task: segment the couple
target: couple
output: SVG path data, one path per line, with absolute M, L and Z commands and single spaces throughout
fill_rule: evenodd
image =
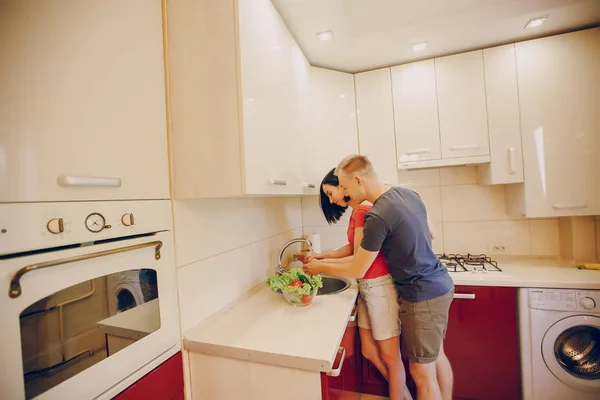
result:
M 448 320 L 448 312 L 454 291 L 453 283 L 446 269 L 432 251 L 430 233 L 425 207 L 419 196 L 413 191 L 402 188 L 389 188 L 379 182 L 371 163 L 366 156 L 353 155 L 346 158 L 326 176 L 321 185 L 321 206 L 328 223 L 337 222 L 348 205 L 353 208 L 348 230 L 349 245 L 335 251 L 313 256 L 307 260 L 303 270 L 310 274 L 324 274 L 358 279 L 359 291 L 359 330 L 364 354 L 388 380 L 391 400 L 411 399 L 405 384 L 405 373 L 399 350 L 399 335 L 402 328 L 403 351 L 408 355 L 410 372 L 415 382 L 419 399 L 452 399 L 452 369 L 442 347 Z

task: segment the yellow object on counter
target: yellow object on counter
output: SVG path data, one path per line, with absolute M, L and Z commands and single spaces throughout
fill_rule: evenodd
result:
M 600 263 L 577 263 L 577 265 L 576 265 L 578 269 L 583 269 L 600 270 Z

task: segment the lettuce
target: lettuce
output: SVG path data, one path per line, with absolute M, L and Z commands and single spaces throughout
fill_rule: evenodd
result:
M 310 294 L 312 290 L 320 288 L 323 286 L 322 279 L 320 275 L 311 276 L 307 274 L 301 269 L 297 268 L 294 268 L 287 271 L 283 274 L 270 277 L 266 280 L 266 286 L 276 291 L 278 290 L 285 291 L 289 293 L 296 293 L 299 295 L 306 295 Z M 288 286 L 296 280 L 300 280 L 304 282 L 303 287 Z

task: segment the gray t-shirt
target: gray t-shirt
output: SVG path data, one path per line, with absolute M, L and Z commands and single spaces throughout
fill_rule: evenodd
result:
M 364 236 L 360 246 L 365 250 L 374 252 L 382 249 L 388 262 L 391 274 L 395 281 L 399 297 L 407 301 L 416 302 L 429 300 L 449 293 L 453 286 L 453 282 L 449 275 L 447 270 L 434 253 L 432 249 L 425 206 L 417 193 L 408 189 L 396 187 L 390 189 L 378 198 L 365 217 Z

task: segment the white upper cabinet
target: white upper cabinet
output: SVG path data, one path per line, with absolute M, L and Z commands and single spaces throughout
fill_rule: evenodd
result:
M 523 169 L 519 104 L 515 52 L 514 44 L 502 46 L 483 50 L 489 135 L 491 163 L 482 165 L 478 167 L 479 183 L 484 184 L 505 184 L 523 182 Z
M 69 2 L 68 11 L 62 1 L 20 1 L 0 2 L 0 105 L 0 202 L 148 199 L 169 198 L 169 183 L 161 2 L 142 0 L 123 1 L 111 0 L 94 0 L 83 2 Z
M 474 51 L 435 59 L 435 66 L 437 85 L 442 158 L 447 159 L 489 155 L 489 146 L 483 60 L 482 51 Z
M 359 149 L 360 154 L 368 156 L 372 162 L 380 180 L 386 184 L 394 186 L 397 182 L 397 173 L 396 150 L 394 127 L 394 119 L 392 95 L 390 68 L 385 68 L 377 70 L 356 74 L 355 79 L 356 100 L 358 123 Z
M 438 121 L 438 111 L 436 87 L 436 77 L 434 60 L 427 60 L 391 68 L 393 95 L 395 131 L 398 163 L 410 162 L 424 160 L 437 160 L 441 159 L 440 136 Z
M 507 208 L 512 214 L 536 217 L 575 215 L 600 215 L 600 28 L 566 34 L 516 44 L 524 166 L 524 184 L 507 186 Z
M 356 119 L 354 87 L 354 76 L 350 74 L 312 67 L 310 77 L 310 127 L 305 133 L 304 168 L 302 173 L 304 186 L 304 194 L 316 194 L 320 183 L 325 175 L 345 157 L 349 155 L 358 153 L 358 143 Z

